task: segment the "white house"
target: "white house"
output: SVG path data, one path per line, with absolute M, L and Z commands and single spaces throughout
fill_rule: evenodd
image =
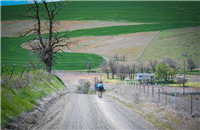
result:
M 137 73 L 137 80 L 142 80 L 143 77 L 149 77 L 149 79 L 154 79 L 152 80 L 156 79 L 154 77 L 154 73 Z

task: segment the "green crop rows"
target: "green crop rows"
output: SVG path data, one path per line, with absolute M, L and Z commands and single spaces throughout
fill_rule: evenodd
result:
M 28 39 L 24 38 L 6 37 L 2 37 L 1 42 L 1 51 L 2 55 L 1 56 L 1 60 L 2 64 L 5 64 L 5 69 L 9 64 L 9 70 L 12 70 L 12 66 L 14 65 L 23 67 L 25 65 L 29 66 L 29 61 L 33 62 L 31 63 L 36 63 L 37 59 L 37 55 L 28 50 L 23 49 L 20 45 L 26 41 Z M 64 57 L 58 56 L 57 65 L 53 66 L 53 69 L 60 70 L 78 70 L 87 69 L 87 65 L 91 60 L 92 64 L 92 68 L 96 68 L 102 63 L 103 59 L 102 57 L 94 54 L 74 53 L 62 53 L 64 52 L 60 53 Z
M 56 17 L 57 20 L 93 20 L 116 21 L 134 22 L 149 23 L 199 23 L 199 15 L 200 11 L 199 6 L 199 1 L 171 1 L 172 2 L 166 1 L 138 1 L 72 1 L 66 8 L 62 9 Z M 10 12 L 14 12 L 20 14 L 24 14 L 26 9 L 26 5 L 19 5 L 10 7 L 11 6 L 2 7 L 2 20 L 13 20 L 14 18 L 13 16 L 9 16 Z

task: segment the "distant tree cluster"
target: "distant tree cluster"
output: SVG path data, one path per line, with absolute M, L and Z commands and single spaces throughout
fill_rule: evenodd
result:
M 162 60 L 164 61 L 159 62 L 156 60 L 149 60 L 149 62 L 147 63 L 142 60 L 140 60 L 137 64 L 135 63 L 128 64 L 128 65 L 121 64 L 115 59 L 119 56 L 117 55 L 115 55 L 115 57 L 108 60 L 109 61 L 104 61 L 101 67 L 102 72 L 106 73 L 107 75 L 108 80 L 109 78 L 109 73 L 113 74 L 112 75 L 112 79 L 114 79 L 114 75 L 118 76 L 122 80 L 124 80 L 128 75 L 130 79 L 134 79 L 134 75 L 136 72 L 141 73 L 148 73 L 152 72 L 155 73 L 155 78 L 161 80 L 165 79 L 165 82 L 169 82 L 169 80 L 175 78 L 175 77 L 178 72 L 179 68 L 176 61 L 175 62 L 172 58 L 168 57 L 164 59 Z M 193 61 L 192 58 L 188 58 L 187 61 L 187 68 L 192 70 L 192 69 L 196 68 L 196 66 Z M 178 79 L 179 83 L 182 83 L 181 79 Z M 150 82 L 149 80 L 148 82 Z
M 187 60 L 187 68 L 191 70 L 191 71 L 197 67 L 192 58 L 190 56 Z
M 118 55 L 118 54 L 114 54 L 116 55 L 113 55 L 114 60 L 119 61 L 125 61 L 126 57 L 124 54 L 121 56 Z

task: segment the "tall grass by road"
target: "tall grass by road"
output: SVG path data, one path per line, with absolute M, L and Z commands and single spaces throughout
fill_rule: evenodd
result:
M 65 90 L 67 89 L 57 78 L 53 76 L 48 76 L 50 75 L 46 72 L 42 74 L 34 73 L 30 74 L 29 73 L 30 77 L 25 76 L 25 74 L 20 80 L 20 75 L 14 75 L 12 79 L 13 80 L 8 80 L 8 76 L 3 76 L 1 80 L 1 125 L 2 127 L 6 127 L 9 122 L 13 121 L 18 117 L 19 117 L 22 112 L 27 112 L 33 109 L 34 105 L 37 105 L 38 103 L 37 99 L 40 99 L 54 92 L 61 90 Z

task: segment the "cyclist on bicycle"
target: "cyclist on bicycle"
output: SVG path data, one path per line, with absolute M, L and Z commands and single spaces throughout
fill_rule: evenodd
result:
M 100 91 L 101 93 L 104 89 L 102 81 L 99 81 L 98 85 L 97 83 L 98 91 L 98 96 Z

